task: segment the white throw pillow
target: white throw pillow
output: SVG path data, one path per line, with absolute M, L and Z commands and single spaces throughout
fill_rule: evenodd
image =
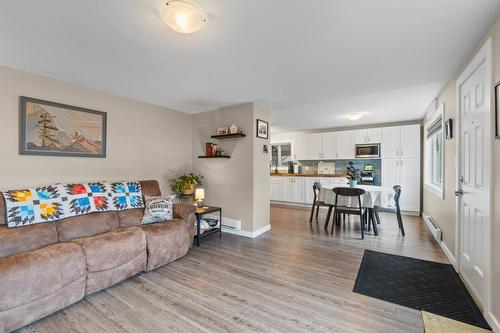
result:
M 161 196 L 157 197 L 145 197 L 145 208 L 144 215 L 142 219 L 142 224 L 148 224 L 152 223 L 165 221 L 173 219 L 173 204 L 171 196 Z

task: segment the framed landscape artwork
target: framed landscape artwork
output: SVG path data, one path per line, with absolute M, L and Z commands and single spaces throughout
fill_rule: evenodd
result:
M 259 138 L 268 139 L 269 131 L 269 123 L 263 120 L 257 119 L 257 137 Z
M 31 155 L 69 156 L 88 157 L 106 157 L 106 113 L 98 111 L 51 102 L 27 97 L 20 96 L 20 154 Z

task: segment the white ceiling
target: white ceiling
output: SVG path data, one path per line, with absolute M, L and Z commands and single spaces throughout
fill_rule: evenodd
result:
M 367 116 L 355 124 L 408 120 L 422 117 L 432 98 L 436 97 L 445 82 L 453 77 L 500 10 L 500 0 L 193 0 L 208 13 L 208 22 L 203 29 L 191 35 L 178 34 L 166 27 L 158 16 L 166 1 L 158 0 L 1 0 L 0 5 L 0 65 L 7 66 L 190 113 L 195 113 L 242 102 L 255 101 L 271 110 L 274 130 L 278 131 L 299 130 L 337 127 L 349 125 L 340 115 L 350 111 L 367 112 Z

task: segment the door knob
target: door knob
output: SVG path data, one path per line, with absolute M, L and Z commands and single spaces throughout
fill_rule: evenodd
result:
M 457 191 L 455 191 L 455 195 L 458 196 L 456 197 L 463 196 L 464 193 L 462 189 L 461 189 Z

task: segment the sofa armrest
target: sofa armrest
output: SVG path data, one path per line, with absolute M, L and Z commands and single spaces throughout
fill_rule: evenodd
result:
M 175 218 L 180 218 L 187 222 L 189 227 L 190 226 L 194 226 L 195 216 L 194 212 L 198 209 L 194 205 L 185 203 L 174 203 L 173 208 L 173 213 Z

